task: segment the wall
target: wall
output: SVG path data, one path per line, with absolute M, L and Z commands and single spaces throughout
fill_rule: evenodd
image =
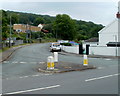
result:
M 88 54 L 93 55 L 99 55 L 112 56 L 116 56 L 116 47 L 112 47 L 98 46 L 92 46 L 89 48 L 89 52 L 91 52 Z M 66 52 L 74 53 L 79 54 L 79 46 L 62 46 L 62 50 L 64 50 Z M 118 47 L 117 50 L 117 56 L 120 56 Z
M 62 50 L 64 50 L 66 52 L 74 53 L 79 54 L 79 46 L 62 46 Z
M 86 49 L 86 45 L 94 46 L 98 46 L 98 42 L 87 42 L 83 43 L 83 49 Z
M 90 47 L 90 55 L 103 55 L 112 56 L 116 56 L 116 47 L 108 47 L 102 46 L 98 46 L 96 47 Z M 118 54 L 118 47 L 117 49 L 117 56 L 120 56 L 120 54 Z

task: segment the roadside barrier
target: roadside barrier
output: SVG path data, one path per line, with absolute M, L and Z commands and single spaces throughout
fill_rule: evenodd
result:
M 58 62 L 58 52 L 54 52 L 54 62 Z
M 83 64 L 84 66 L 88 66 L 88 60 L 87 55 L 84 55 L 83 60 Z
M 49 56 L 47 59 L 47 69 L 52 70 L 50 69 L 54 69 L 54 60 L 53 56 Z

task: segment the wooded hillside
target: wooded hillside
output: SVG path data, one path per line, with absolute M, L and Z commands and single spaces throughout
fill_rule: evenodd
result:
M 90 21 L 88 22 L 80 20 L 76 20 L 72 19 L 69 15 L 65 14 L 59 14 L 55 17 L 54 17 L 47 15 L 41 15 L 29 13 L 18 12 L 8 11 L 0 10 L 0 11 L 2 14 L 2 37 L 5 38 L 9 37 L 9 29 L 10 15 L 11 17 L 11 23 L 14 24 L 27 24 L 37 26 L 39 24 L 46 24 L 46 26 L 44 26 L 44 29 L 48 30 L 50 33 L 51 37 L 56 38 L 56 33 L 58 34 L 57 37 L 59 39 L 67 39 L 79 41 L 80 40 L 84 40 L 94 37 L 98 37 L 98 31 L 102 29 L 104 26 L 100 24 L 96 24 Z M 59 19 L 59 18 L 60 16 L 61 21 L 57 19 Z M 64 25 L 64 29 L 63 27 Z M 58 27 L 55 27 L 56 26 Z M 73 31 L 70 31 L 71 30 Z

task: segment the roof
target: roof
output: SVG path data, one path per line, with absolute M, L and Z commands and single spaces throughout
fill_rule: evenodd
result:
M 49 33 L 49 31 L 44 29 L 41 29 L 41 31 L 45 33 Z
M 87 40 L 84 41 L 86 42 L 98 42 L 98 38 L 96 37 L 92 38 L 91 38 Z
M 118 19 L 116 19 L 113 21 L 102 29 L 97 33 L 101 33 L 110 27 L 113 23 L 118 22 Z

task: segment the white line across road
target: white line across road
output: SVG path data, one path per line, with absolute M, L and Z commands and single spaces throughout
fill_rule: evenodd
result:
M 86 82 L 91 81 L 102 79 L 114 76 L 118 76 L 120 74 L 112 74 L 114 75 L 109 75 L 100 77 L 89 79 L 85 80 Z
M 4 93 L 4 95 L 17 94 L 29 92 L 31 92 L 35 91 L 48 89 L 60 87 L 60 85 L 56 85 L 52 86 L 40 88 L 32 89 L 22 91 L 12 92 L 8 93 Z

